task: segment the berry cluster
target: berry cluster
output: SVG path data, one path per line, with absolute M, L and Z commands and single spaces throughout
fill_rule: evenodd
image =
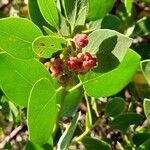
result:
M 86 52 L 85 53 L 83 52 L 81 53 L 80 53 L 76 56 L 78 57 L 70 57 L 68 61 L 67 60 L 67 64 L 68 70 L 79 73 L 81 74 L 86 72 L 93 68 L 95 65 L 96 67 L 96 58 L 91 55 L 90 53 Z
M 96 66 L 96 62 L 97 62 L 95 57 L 93 57 L 90 53 L 86 52 L 80 52 L 80 53 L 75 50 L 77 54 L 74 56 L 73 57 L 70 53 L 69 56 L 70 57 L 64 58 L 62 59 L 58 57 L 59 58 L 52 58 L 51 61 L 46 63 L 45 66 L 50 70 L 51 74 L 52 77 L 55 78 L 59 76 L 61 81 L 62 81 L 61 83 L 65 81 L 66 83 L 70 75 L 77 74 L 83 74 L 90 70 L 91 69 Z M 88 43 L 87 35 L 83 34 L 77 34 L 73 39 L 75 43 L 77 49 L 79 49 L 85 47 Z

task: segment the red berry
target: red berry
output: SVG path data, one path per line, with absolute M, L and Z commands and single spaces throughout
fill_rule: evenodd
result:
M 51 66 L 50 69 L 51 73 L 52 72 L 51 76 L 52 74 L 52 77 L 57 77 L 59 75 L 60 71 L 59 67 L 55 66 Z
M 88 39 L 86 34 L 78 34 L 73 37 L 75 38 L 73 38 L 77 48 L 81 48 L 85 47 L 88 43 Z
M 79 62 L 76 58 L 72 57 L 67 61 L 67 66 L 70 71 L 77 71 L 80 67 L 80 63 Z
M 61 66 L 63 64 L 63 60 L 59 58 L 52 58 L 51 60 L 54 65 L 57 66 Z
M 82 65 L 85 70 L 89 70 L 93 68 L 96 64 L 96 59 L 92 58 L 94 59 L 87 60 L 89 61 L 84 61 Z

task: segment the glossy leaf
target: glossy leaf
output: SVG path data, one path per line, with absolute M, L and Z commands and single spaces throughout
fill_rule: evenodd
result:
M 104 0 L 88 0 L 89 6 L 88 15 L 88 19 L 91 20 L 96 20 L 104 17 L 113 7 L 115 1 L 113 0 L 108 0 L 110 1 Z
M 84 137 L 81 141 L 84 146 L 86 149 L 87 150 L 99 150 L 97 149 L 104 150 L 111 150 L 111 148 L 109 144 L 104 141 L 100 139 L 88 137 Z
M 57 29 L 59 28 L 59 19 L 57 10 L 56 5 L 54 0 L 37 0 L 40 10 L 43 16 L 48 23 Z
M 128 51 L 125 57 L 119 66 L 115 69 L 109 72 L 105 73 L 99 73 L 91 71 L 82 76 L 80 76 L 81 83 L 82 83 L 85 90 L 90 96 L 98 98 L 102 96 L 110 96 L 115 94 L 122 90 L 130 81 L 137 70 L 139 66 L 140 60 L 140 56 L 131 50 L 128 50 Z M 128 68 L 128 73 L 126 69 L 126 68 Z
M 22 59 L 30 59 L 34 57 L 34 54 L 32 50 L 32 43 L 35 38 L 42 35 L 42 33 L 38 27 L 30 21 L 27 19 L 20 18 L 14 17 L 8 17 L 10 18 L 0 19 L 0 49 L 6 52 L 14 57 Z M 24 32 L 27 30 L 29 32 Z
M 52 84 L 49 79 L 43 78 L 42 78 L 36 82 L 33 86 L 30 93 L 28 105 L 28 110 L 27 114 L 28 120 L 27 118 L 28 122 L 29 137 L 31 141 L 37 144 L 42 145 L 48 142 L 49 138 L 51 137 L 54 126 L 56 119 L 57 114 L 56 101 L 56 93 L 54 88 Z
M 57 149 L 58 150 L 66 150 L 69 145 L 74 133 L 77 126 L 78 121 L 80 117 L 80 113 L 77 113 L 72 120 L 70 124 L 66 129 L 64 133 L 62 135 L 58 142 Z
M 141 115 L 134 113 L 125 113 L 127 114 L 123 114 L 118 116 L 109 124 L 111 128 L 118 129 L 124 131 L 126 131 L 129 126 L 134 124 L 138 124 L 142 121 L 143 117 Z
M 59 50 L 64 50 L 64 49 L 66 46 L 67 42 L 64 38 L 55 36 L 41 36 L 34 40 L 33 45 L 33 49 L 35 53 L 41 57 L 48 58 L 50 58 L 54 52 L 57 52 Z
M 144 99 L 143 108 L 144 106 L 144 112 L 146 116 L 146 117 L 150 123 L 150 100 L 148 99 Z
M 149 85 L 150 85 L 150 60 L 148 59 L 149 60 L 145 60 L 141 62 L 141 68 L 144 75 Z
M 116 98 L 111 99 L 108 103 L 106 107 L 106 111 L 107 115 L 114 117 L 118 115 L 123 112 L 125 108 L 125 104 L 124 99 L 119 97 L 114 97 Z
M 10 100 L 18 105 L 25 106 L 27 106 L 29 94 L 32 87 L 35 82 L 41 78 L 44 77 L 51 79 L 51 78 L 48 72 L 43 65 L 36 60 L 34 59 L 27 60 L 23 60 L 17 59 L 5 53 L 1 53 L 0 56 L 0 69 L 1 67 L 0 76 L 0 86 L 2 90 L 9 99 Z

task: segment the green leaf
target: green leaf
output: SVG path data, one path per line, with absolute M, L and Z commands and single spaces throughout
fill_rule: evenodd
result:
M 56 93 L 52 83 L 51 82 L 51 81 L 45 78 L 42 78 L 36 82 L 33 86 L 30 93 L 28 105 L 28 110 L 27 115 L 29 135 L 30 140 L 35 143 L 41 145 L 45 144 L 49 139 L 51 137 L 55 122 L 56 122 L 57 113 L 56 100 Z
M 74 115 L 78 109 L 83 96 L 82 91 L 82 89 L 81 88 L 77 88 L 77 89 L 67 94 L 67 96 L 65 98 L 62 110 L 62 112 L 61 116 L 70 117 Z
M 77 126 L 78 121 L 80 117 L 80 113 L 77 113 L 72 120 L 70 124 L 66 129 L 64 133 L 62 135 L 58 142 L 57 149 L 58 150 L 66 150 L 69 145 L 70 142 L 73 136 L 75 130 Z
M 8 99 L 17 104 L 23 106 L 27 106 L 29 94 L 32 87 L 35 82 L 41 78 L 44 77 L 51 79 L 51 78 L 48 72 L 44 66 L 36 60 L 34 59 L 27 60 L 23 60 L 17 59 L 5 53 L 1 53 L 0 56 L 0 69 L 1 67 L 0 76 L 0 87 L 5 94 L 8 98 Z
M 28 6 L 30 18 L 36 25 L 40 27 L 41 30 L 43 30 L 43 26 L 49 27 L 50 26 L 43 17 L 41 13 L 38 5 L 37 0 L 29 0 L 28 2 Z
M 58 30 L 59 28 L 59 19 L 57 10 L 56 5 L 54 0 L 37 0 L 40 10 L 43 16 L 47 22 Z
M 88 19 L 91 20 L 96 20 L 104 17 L 113 7 L 115 1 L 113 0 L 108 0 L 110 1 L 104 0 L 88 0 L 89 6 L 88 15 Z
M 79 20 L 81 21 L 81 19 L 78 18 L 82 17 L 80 15 L 83 15 L 85 17 L 85 13 L 83 9 L 83 6 L 84 8 L 86 4 L 86 0 L 81 0 L 83 1 L 79 0 L 68 0 L 70 1 L 66 0 L 62 0 L 63 8 L 64 6 L 65 15 L 70 24 L 71 24 L 72 30 L 72 32 L 75 26 L 75 24 L 77 25 L 79 22 Z M 84 14 L 82 14 L 81 13 L 82 9 L 83 11 L 82 13 L 84 12 Z M 82 24 L 83 23 L 85 18 L 83 18 L 82 19 L 83 19 L 82 22 L 83 20 Z M 78 23 L 76 24 L 76 20 L 78 20 Z
M 143 117 L 141 115 L 134 113 L 125 113 L 127 114 L 123 114 L 118 116 L 109 124 L 111 128 L 118 129 L 124 131 L 126 131 L 129 126 L 134 124 L 138 124 L 142 121 Z
M 98 98 L 102 96 L 110 96 L 115 94 L 122 90 L 130 81 L 137 70 L 139 66 L 140 60 L 140 56 L 135 53 L 134 51 L 130 50 L 129 49 L 125 57 L 119 66 L 115 69 L 109 72 L 105 73 L 99 73 L 91 71 L 82 76 L 80 76 L 81 83 L 82 83 L 84 88 L 88 94 L 88 95 Z M 128 69 L 128 70 L 125 69 L 129 68 Z
M 148 140 L 139 146 L 137 150 L 150 150 L 150 139 Z
M 75 25 L 76 26 L 83 26 L 85 23 L 87 15 L 87 6 L 86 6 L 82 8 L 79 13 L 77 17 L 77 19 Z
M 134 30 L 132 34 L 132 37 L 142 36 L 145 35 L 149 35 L 150 29 L 150 18 L 148 17 L 144 17 L 141 19 L 137 22 L 136 22 Z
M 141 62 L 141 68 L 144 75 L 149 85 L 150 85 L 150 59 L 146 60 L 145 60 Z
M 6 52 L 14 57 L 22 59 L 30 59 L 34 57 L 34 54 L 32 50 L 32 43 L 35 38 L 42 35 L 42 33 L 38 27 L 30 21 L 27 19 L 20 18 L 16 17 L 9 17 L 11 18 L 0 19 L 0 49 Z
M 66 46 L 67 42 L 64 38 L 56 36 L 41 36 L 34 40 L 33 45 L 33 49 L 36 54 L 41 57 L 48 58 L 50 58 L 53 53 L 58 51 L 59 50 L 64 50 L 64 49 Z
M 41 147 L 41 146 L 30 141 L 28 141 L 26 146 L 25 150 L 45 150 L 45 149 Z
M 144 99 L 143 108 L 144 106 L 144 112 L 146 116 L 146 117 L 150 123 L 150 100 L 148 99 Z
M 132 10 L 132 8 L 134 0 L 126 0 L 124 1 L 127 12 L 127 13 L 131 14 Z
M 94 54 L 97 56 L 98 64 L 97 70 L 102 72 L 106 72 L 113 69 L 121 62 L 125 55 L 130 45 L 131 45 L 132 39 L 129 38 L 115 31 L 106 29 L 100 29 L 91 33 L 88 38 L 89 38 L 89 44 L 82 50 L 84 51 L 92 53 L 90 54 Z
M 139 146 L 147 140 L 150 139 L 150 133 L 145 132 L 143 133 L 138 133 L 134 134 L 132 139 L 135 145 L 138 146 Z
M 88 137 L 84 137 L 81 141 L 84 146 L 85 146 L 86 150 L 99 150 L 97 149 L 104 150 L 111 150 L 111 148 L 109 144 L 102 140 L 95 138 Z
M 125 103 L 123 98 L 118 97 L 114 97 L 116 98 L 111 99 L 108 103 L 106 107 L 106 114 L 110 116 L 114 117 L 120 114 L 124 111 L 125 107 Z
M 104 29 L 118 30 L 121 25 L 121 21 L 117 16 L 109 14 L 110 15 L 106 15 L 102 20 L 101 24 L 101 28 Z

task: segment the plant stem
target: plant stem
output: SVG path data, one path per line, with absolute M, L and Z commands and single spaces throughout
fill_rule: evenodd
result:
M 81 86 L 82 86 L 82 83 L 81 82 L 79 83 L 67 91 L 69 92 L 69 93 L 75 90 Z
M 103 116 L 97 120 L 92 126 L 92 127 L 86 130 L 84 131 L 86 132 L 84 132 L 79 136 L 76 138 L 75 138 L 73 142 L 80 142 L 83 138 L 84 137 L 88 134 L 97 126 L 101 123 L 102 123 L 103 119 L 104 121 L 105 116 Z
M 64 89 L 63 85 L 62 87 L 61 85 L 57 90 L 56 88 L 56 92 L 58 92 Z

